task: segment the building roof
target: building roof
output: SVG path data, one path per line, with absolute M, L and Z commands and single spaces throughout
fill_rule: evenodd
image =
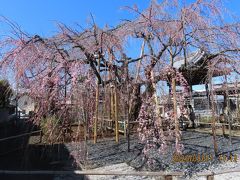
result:
M 213 87 L 214 94 L 219 95 L 224 95 L 228 90 L 228 94 L 231 95 L 235 95 L 240 93 L 240 83 L 236 84 L 237 83 L 229 83 L 227 84 L 224 83 L 220 84 L 214 84 Z M 198 90 L 193 91 L 193 96 L 199 97 L 197 96 L 206 96 L 206 92 L 205 87 L 204 89 Z
M 193 67 L 198 64 L 199 64 L 200 60 L 201 61 L 205 54 L 205 52 L 203 51 L 198 50 L 198 51 L 192 53 L 187 56 L 187 64 L 189 67 Z M 183 68 L 185 62 L 185 58 L 183 57 L 177 57 L 174 62 L 173 65 L 174 68 L 178 69 Z
M 176 58 L 174 62 L 173 67 L 177 69 L 181 72 L 190 85 L 194 85 L 205 84 L 206 81 L 208 76 L 208 70 L 209 70 L 208 66 L 208 62 L 207 53 L 203 51 L 199 50 L 197 51 L 192 53 L 187 56 L 186 61 L 186 66 L 185 63 L 185 59 L 184 57 L 180 57 Z M 229 69 L 224 71 L 223 69 L 215 68 L 213 73 L 213 77 L 221 76 L 225 74 L 231 70 Z

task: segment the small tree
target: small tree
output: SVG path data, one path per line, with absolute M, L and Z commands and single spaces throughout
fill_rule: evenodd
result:
M 6 80 L 0 80 L 0 108 L 3 108 L 9 105 L 10 98 L 12 95 L 12 90 L 8 81 Z

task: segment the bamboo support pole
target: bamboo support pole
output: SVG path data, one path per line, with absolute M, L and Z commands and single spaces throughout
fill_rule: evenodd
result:
M 127 106 L 127 125 L 126 129 L 127 133 L 127 147 L 129 153 L 130 151 L 130 129 L 129 114 L 129 89 L 127 88 L 128 97 Z
M 83 131 L 84 131 L 84 141 L 87 142 L 88 139 L 88 125 L 87 125 L 87 122 L 86 122 L 87 120 L 85 121 L 85 123 L 83 124 L 84 125 L 84 130 Z M 78 127 L 77 138 L 79 138 L 80 139 L 80 136 L 79 136 L 80 133 L 79 132 L 80 131 L 80 127 Z M 79 126 L 80 126 L 80 121 L 79 121 Z M 79 137 L 78 136 L 79 136 Z
M 97 128 L 98 118 L 98 114 L 99 100 L 99 85 L 97 85 L 96 92 L 96 102 L 95 109 L 96 107 L 95 112 L 94 127 L 94 145 L 97 141 Z
M 180 140 L 180 136 L 179 123 L 177 116 L 177 106 L 176 91 L 176 80 L 174 76 L 172 79 L 172 86 L 173 102 L 173 106 L 174 118 L 175 126 L 176 140 L 176 144 L 178 144 Z
M 40 136 L 39 143 L 42 143 L 43 138 L 43 134 L 42 129 L 40 132 Z
M 236 95 L 235 93 L 236 99 L 236 107 L 237 115 L 236 113 L 237 118 L 239 119 L 239 95 L 238 91 L 239 93 L 238 88 L 239 83 L 237 79 L 236 80 L 235 85 L 236 91 Z M 238 119 L 238 122 L 240 121 Z
M 112 112 L 113 114 L 112 109 L 112 90 L 111 86 L 108 86 L 108 93 L 109 97 L 108 106 L 108 118 L 109 120 L 112 119 Z M 109 77 L 109 81 L 111 78 L 110 71 L 108 77 Z
M 110 93 L 109 102 L 110 107 L 109 112 L 109 120 L 110 118 L 112 120 L 111 125 L 113 129 L 113 120 L 115 116 L 114 113 L 114 97 L 113 86 L 114 85 L 110 84 L 109 95 Z M 110 48 L 109 50 L 108 48 L 109 59 L 110 58 L 109 60 L 112 64 L 113 59 L 113 55 Z M 112 69 L 110 66 L 108 74 L 109 81 L 111 81 L 113 76 L 112 75 Z
M 238 87 L 238 83 L 237 81 L 237 85 L 236 90 L 237 88 L 236 93 L 237 91 L 236 96 L 236 105 L 237 109 L 236 107 L 237 112 L 237 116 L 239 119 L 239 98 Z
M 98 113 L 99 105 L 99 84 L 100 84 L 98 80 L 96 82 L 96 100 L 95 104 L 96 102 L 95 109 L 96 107 L 95 112 L 94 127 L 94 144 L 97 143 L 97 133 L 98 123 L 98 119 L 99 111 Z M 100 58 L 98 58 L 98 73 L 100 73 Z
M 110 110 L 111 108 L 111 118 L 110 118 L 112 121 L 112 129 L 113 127 L 113 120 L 115 117 L 114 101 L 114 91 L 113 90 L 114 86 L 112 84 L 111 86 L 110 97 L 111 101 L 111 105 Z
M 107 92 L 107 88 L 104 84 L 104 91 L 102 99 L 101 114 L 101 129 L 102 137 L 106 136 L 105 135 L 105 126 L 103 118 L 104 120 L 104 118 L 107 114 L 107 95 L 106 97 Z M 105 83 L 107 79 L 107 72 L 104 77 Z M 106 72 L 106 69 L 105 70 Z
M 127 135 L 127 127 L 125 119 L 124 122 L 124 127 L 123 125 L 124 131 L 124 136 L 126 139 Z
M 88 111 L 83 110 L 84 113 L 85 111 L 84 115 L 85 123 L 85 133 L 86 131 L 85 138 L 86 143 L 87 142 L 89 138 L 90 134 L 89 136 L 89 122 L 87 116 L 88 118 Z M 89 95 L 89 92 L 87 90 L 86 94 L 88 98 Z M 84 103 L 84 102 L 83 100 L 82 103 L 82 107 Z
M 212 85 L 212 76 L 211 74 L 213 73 L 210 73 L 208 78 L 209 80 L 210 96 L 211 96 L 210 101 L 211 99 L 211 104 L 212 120 L 212 127 L 213 139 L 214 151 L 215 155 L 217 155 L 218 149 L 217 143 L 216 140 L 216 118 L 215 113 L 216 109 L 215 108 L 214 97 Z
M 108 109 L 108 119 L 111 119 L 112 115 L 112 110 L 111 112 L 112 108 L 111 109 L 112 105 L 112 101 L 111 94 L 111 89 L 109 86 L 108 91 L 109 99 L 108 106 L 109 104 Z
M 174 143 L 178 144 L 180 141 L 180 137 L 179 122 L 177 116 L 177 105 L 176 90 L 176 74 L 174 74 L 172 78 L 171 86 L 172 86 L 173 103 L 173 115 L 175 124 L 175 128 L 176 142 Z M 173 68 L 174 59 L 172 53 L 172 49 L 170 49 L 170 54 L 171 64 Z
M 115 89 L 114 93 L 115 107 L 114 105 L 115 111 L 114 115 L 115 113 L 115 137 L 116 135 L 115 139 L 117 144 L 119 141 L 119 130 L 118 115 L 118 98 L 116 85 L 115 84 L 114 91 Z
M 230 111 L 230 103 L 229 96 L 228 87 L 227 82 L 228 84 L 227 79 L 227 75 L 225 75 L 225 79 L 226 91 L 225 91 L 227 103 L 227 116 L 229 127 L 229 140 L 231 148 L 232 150 L 232 129 L 231 131 L 232 127 L 232 115 Z
M 107 95 L 106 97 L 107 91 L 105 86 L 104 89 L 104 96 L 103 100 L 104 98 L 103 103 L 102 116 L 105 117 L 106 115 L 107 109 L 106 111 L 107 107 L 106 103 L 107 101 Z

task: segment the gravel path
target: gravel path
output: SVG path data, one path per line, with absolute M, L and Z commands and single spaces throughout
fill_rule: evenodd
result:
M 196 173 L 207 171 L 219 171 L 236 168 L 240 168 L 240 137 L 232 138 L 232 148 L 230 145 L 229 139 L 219 136 L 217 138 L 219 153 L 223 155 L 223 157 L 229 158 L 227 160 L 216 158 L 206 160 L 206 162 L 173 162 L 173 156 L 174 146 L 171 142 L 166 154 L 160 154 L 156 151 L 151 151 L 151 157 L 157 161 L 151 165 L 144 164 L 141 168 L 143 161 L 143 156 L 141 153 L 142 145 L 138 142 L 138 138 L 135 136 L 131 136 L 131 151 L 127 153 L 127 146 L 125 138 L 121 138 L 119 144 L 114 143 L 114 138 L 101 139 L 97 144 L 88 143 L 88 157 L 86 162 L 83 158 L 84 151 L 83 144 L 75 143 L 71 143 L 66 145 L 70 153 L 75 156 L 76 161 L 79 166 L 84 169 L 93 169 L 107 171 L 116 170 L 127 171 L 131 170 L 158 171 L 180 171 L 186 174 L 183 178 L 200 179 L 195 177 Z M 214 157 L 214 151 L 212 141 L 212 136 L 208 134 L 188 131 L 189 132 L 183 132 L 182 139 L 184 146 L 183 154 L 186 155 L 202 154 Z M 102 177 L 106 179 L 118 179 L 121 177 Z M 232 153 L 232 161 L 230 161 L 230 151 Z M 221 175 L 217 178 L 225 177 L 225 175 Z M 145 178 L 149 180 L 153 178 Z M 231 175 L 235 174 L 233 173 L 227 175 Z M 231 162 L 236 160 L 237 162 Z M 132 178 L 136 179 L 137 177 Z

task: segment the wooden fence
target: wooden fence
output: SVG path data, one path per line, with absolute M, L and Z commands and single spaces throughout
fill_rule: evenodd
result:
M 87 170 L 83 170 L 63 171 L 16 171 L 4 170 L 0 170 L 0 175 L 102 175 L 107 176 L 111 175 L 118 176 L 153 176 L 162 177 L 166 180 L 170 180 L 174 178 L 176 179 L 176 178 L 184 176 L 184 172 L 161 172 L 163 171 L 158 172 L 140 171 L 125 172 L 121 171 L 105 171 Z M 228 173 L 234 173 L 239 172 L 240 174 L 240 168 L 236 169 L 231 169 L 227 170 L 202 172 L 196 174 L 196 176 L 201 177 L 206 177 L 206 180 L 213 180 L 215 175 L 220 175 Z

